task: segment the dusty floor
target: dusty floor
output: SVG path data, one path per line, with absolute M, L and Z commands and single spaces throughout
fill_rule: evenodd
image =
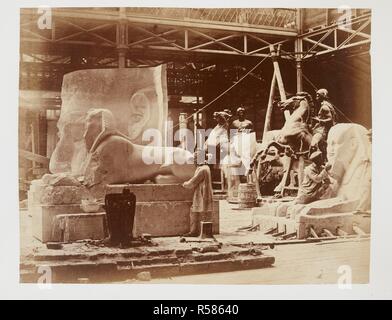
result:
M 274 250 L 268 250 L 268 254 L 273 255 L 276 259 L 274 267 L 270 268 L 203 275 L 198 275 L 152 280 L 152 283 L 187 284 L 336 284 L 341 276 L 343 270 L 350 270 L 352 277 L 352 282 L 358 284 L 364 284 L 369 282 L 370 240 L 368 241 L 352 241 L 344 243 L 302 244 L 296 244 L 276 247 Z
M 306 244 L 294 244 L 278 246 L 272 249 L 265 250 L 265 253 L 276 257 L 274 267 L 261 269 L 210 274 L 186 276 L 162 279 L 153 279 L 150 283 L 189 284 L 320 284 L 325 283 L 332 284 L 337 283 L 342 271 L 351 272 L 353 283 L 368 283 L 369 279 L 370 245 L 370 241 L 363 239 L 354 239 L 341 241 Z M 238 232 L 239 228 L 251 225 L 252 219 L 251 210 L 237 210 L 235 206 L 222 201 L 220 226 L 221 234 L 215 238 L 219 241 L 225 243 L 247 243 L 251 242 L 258 243 L 265 241 L 271 241 L 270 237 L 258 232 Z M 38 251 L 45 251 L 45 246 L 33 238 L 31 232 L 31 218 L 26 211 L 21 211 L 21 257 L 25 256 Z M 76 245 L 68 250 L 82 250 L 80 246 Z M 163 242 L 177 241 L 177 239 L 170 240 L 168 239 Z M 136 281 L 131 279 L 130 284 Z

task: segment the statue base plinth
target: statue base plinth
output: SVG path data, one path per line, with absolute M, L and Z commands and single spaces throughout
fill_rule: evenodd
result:
M 108 185 L 106 188 L 106 193 L 121 193 L 124 188 L 128 188 L 130 192 L 136 194 L 136 210 L 133 234 L 135 238 L 146 233 L 155 237 L 176 236 L 180 236 L 189 232 L 190 220 L 190 214 L 193 198 L 193 190 L 184 189 L 181 184 L 133 184 L 131 185 Z M 214 200 L 212 219 L 213 227 L 213 234 L 219 234 L 219 200 Z
M 307 210 L 309 205 L 291 205 L 282 198 L 273 202 L 264 202 L 262 207 L 252 208 L 252 223 L 254 226 L 259 225 L 261 231 L 266 231 L 272 228 L 278 228 L 277 232 L 283 232 L 286 234 L 297 232 L 297 239 L 304 239 L 309 237 L 310 226 L 319 236 L 327 228 L 332 234 L 337 235 L 337 229 L 341 230 L 349 235 L 355 234 L 353 226 L 357 226 L 366 233 L 370 233 L 370 215 L 359 213 L 355 211 L 350 211 L 338 212 L 337 207 L 333 207 L 334 210 L 328 210 L 328 208 L 313 210 Z M 348 203 L 343 203 L 338 207 L 348 209 L 351 205 Z M 295 212 L 301 212 L 296 215 Z
M 93 240 L 100 240 L 105 238 L 106 230 L 105 212 L 93 213 L 88 214 L 83 212 L 79 204 L 74 204 L 72 205 L 35 205 L 29 208 L 29 212 L 32 216 L 33 226 L 33 236 L 37 239 L 44 243 L 51 242 L 69 242 L 88 239 Z
M 80 203 L 74 203 L 74 197 L 64 197 L 64 203 L 60 204 L 61 192 L 68 194 L 73 187 L 55 187 L 56 195 L 56 203 L 50 198 L 42 196 L 43 185 L 39 190 L 35 187 L 29 191 L 29 212 L 33 218 L 33 236 L 44 243 L 51 242 L 72 242 L 80 240 L 102 240 L 107 236 L 106 225 L 106 214 L 102 208 L 96 213 L 84 213 Z M 107 185 L 105 193 L 121 193 L 123 189 L 127 188 L 136 195 L 136 209 L 133 236 L 137 237 L 148 234 L 155 237 L 180 236 L 189 232 L 190 218 L 190 213 L 193 197 L 193 191 L 183 188 L 181 184 L 166 184 L 162 185 L 152 184 L 135 184 L 131 185 Z M 213 234 L 219 234 L 219 199 L 214 197 L 212 220 L 213 226 Z

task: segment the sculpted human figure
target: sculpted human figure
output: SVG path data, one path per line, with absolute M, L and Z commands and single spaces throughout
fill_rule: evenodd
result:
M 327 145 L 327 150 L 328 162 L 330 166 L 328 174 L 331 179 L 330 189 L 331 191 L 330 197 L 303 205 L 292 203 L 282 204 L 279 208 L 282 214 L 286 211 L 288 207 L 292 206 L 291 214 L 294 217 L 299 214 L 311 214 L 319 212 L 328 212 L 335 213 L 359 211 L 370 211 L 371 207 L 371 146 L 368 130 L 361 125 L 348 123 L 341 123 L 332 127 L 328 135 Z
M 69 173 L 75 176 L 80 176 L 83 172 L 83 162 L 87 154 L 85 143 L 83 137 L 84 128 L 85 112 L 71 112 L 63 115 L 58 124 L 59 132 L 59 141 L 51 157 L 49 167 L 50 171 L 55 174 L 65 173 Z
M 311 150 L 316 150 L 318 149 L 323 152 L 323 156 L 326 157 L 326 145 L 329 129 L 336 124 L 336 113 L 335 109 L 329 100 L 328 93 L 327 89 L 319 89 L 316 94 L 316 99 L 320 104 L 320 108 L 317 116 L 312 119 L 316 122 L 312 130 L 313 134 L 311 145 Z
M 323 166 L 323 159 L 321 151 L 314 151 L 309 158 L 311 164 L 306 167 L 304 171 L 304 178 L 301 184 L 300 184 L 297 197 L 295 201 L 296 204 L 307 204 L 321 199 L 326 193 L 328 189 L 331 182 L 329 178 L 328 170 L 332 167 L 328 164 L 325 166 Z
M 87 115 L 85 132 L 84 137 L 86 146 L 88 153 L 84 167 L 84 175 L 83 184 L 98 198 L 102 195 L 107 184 L 130 183 L 143 183 L 148 180 L 156 178 L 159 175 L 169 175 L 174 177 L 178 183 L 183 182 L 192 177 L 196 168 L 192 162 L 192 153 L 179 148 L 168 148 L 149 146 L 144 146 L 133 144 L 129 138 L 121 133 L 116 128 L 116 123 L 111 111 L 104 109 L 91 109 Z
M 130 117 L 128 127 L 128 134 L 130 139 L 133 140 L 137 139 L 142 133 L 143 129 L 149 120 L 151 116 L 151 104 L 145 93 L 141 92 L 137 92 L 130 98 Z
M 238 119 L 234 120 L 232 124 L 232 128 L 236 129 L 238 133 L 245 132 L 249 133 L 253 131 L 254 129 L 253 123 L 250 120 L 246 119 L 246 117 L 245 108 L 241 107 L 240 107 L 237 109 L 237 113 Z
M 330 173 L 337 182 L 337 196 L 345 200 L 356 200 L 362 203 L 361 209 L 366 210 L 370 210 L 371 164 L 371 145 L 368 134 L 368 130 L 362 126 L 357 124 L 338 124 L 331 128 L 328 137 L 328 144 L 327 148 L 328 162 L 332 165 Z

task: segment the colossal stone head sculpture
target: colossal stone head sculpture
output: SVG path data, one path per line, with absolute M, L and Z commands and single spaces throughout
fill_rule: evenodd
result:
M 137 139 L 137 137 L 141 135 L 144 127 L 151 117 L 151 111 L 152 113 L 150 101 L 147 97 L 145 93 L 141 92 L 136 92 L 130 99 L 130 105 L 129 103 L 130 111 L 130 122 L 128 126 L 128 136 L 133 140 Z
M 332 166 L 330 173 L 336 180 L 338 185 L 337 190 L 337 196 L 345 200 L 360 199 L 363 204 L 367 208 L 361 208 L 369 210 L 370 206 L 371 172 L 371 143 L 368 134 L 368 130 L 362 126 L 357 124 L 352 124 L 345 123 L 339 124 L 332 127 L 329 133 L 327 143 L 328 143 L 327 150 L 328 161 Z
M 278 209 L 280 215 L 288 215 L 294 218 L 300 215 L 311 215 L 328 214 L 349 213 L 355 211 L 362 211 L 366 212 L 371 211 L 371 143 L 369 137 L 369 131 L 361 125 L 348 123 L 341 123 L 332 127 L 329 132 L 327 142 L 328 142 L 327 151 L 328 161 L 332 166 L 329 172 L 334 180 L 333 185 L 334 194 L 330 194 L 322 199 L 306 205 L 289 203 L 281 204 Z
M 164 133 L 164 122 L 167 117 L 167 104 L 166 73 L 165 66 L 151 68 L 102 69 L 98 70 L 83 70 L 70 73 L 64 76 L 61 95 L 62 103 L 60 119 L 58 123 L 59 133 L 59 140 L 50 162 L 50 172 L 55 173 L 62 173 L 67 172 L 76 175 L 82 175 L 82 163 L 87 153 L 83 137 L 85 118 L 88 110 L 92 108 L 103 108 L 111 111 L 116 121 L 118 131 L 129 137 L 133 143 L 142 144 L 147 144 L 151 141 L 143 141 L 143 134 L 146 129 L 156 129 Z
M 73 111 L 62 115 L 58 123 L 58 132 L 59 140 L 50 160 L 49 168 L 51 172 L 56 174 L 61 173 L 71 173 L 76 176 L 80 175 L 82 172 L 82 165 L 87 153 L 85 143 L 83 137 L 85 122 L 85 112 Z
M 85 131 L 83 136 L 85 140 L 85 144 L 88 152 L 93 152 L 99 142 L 100 139 L 103 139 L 104 135 L 116 133 L 116 121 L 113 115 L 109 110 L 105 109 L 90 109 L 87 113 L 85 124 Z M 129 139 L 128 137 L 125 138 Z

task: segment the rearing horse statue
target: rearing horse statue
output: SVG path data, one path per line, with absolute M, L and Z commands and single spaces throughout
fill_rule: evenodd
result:
M 259 162 L 258 169 L 256 172 L 257 181 L 262 174 L 260 163 L 264 162 L 271 147 L 275 147 L 281 153 L 285 154 L 292 159 L 298 159 L 298 156 L 306 156 L 308 155 L 312 139 L 312 135 L 309 127 L 311 116 L 311 108 L 313 104 L 312 96 L 305 92 L 301 92 L 287 100 L 280 102 L 279 105 L 282 111 L 286 110 L 290 111 L 290 115 L 281 130 L 277 130 L 271 135 L 267 135 L 264 139 L 263 143 L 264 147 L 256 154 L 251 163 L 251 169 L 249 173 L 253 172 L 253 168 L 256 166 L 256 162 Z M 291 161 L 283 161 L 286 163 L 285 170 L 288 173 L 283 178 L 276 190 L 279 191 L 284 187 L 288 178 L 287 175 L 298 167 L 298 161 L 293 162 Z M 290 175 L 291 179 L 290 184 L 292 187 L 294 184 L 294 180 L 293 175 Z
M 280 103 L 280 108 L 284 111 L 289 109 L 290 114 L 279 134 L 278 140 L 277 142 L 283 145 L 291 147 L 295 152 L 301 152 L 308 151 L 311 143 L 312 137 L 309 127 L 310 113 L 311 113 L 310 106 L 312 103 L 312 97 L 307 93 L 300 93 L 295 96 L 287 100 Z
M 312 140 L 312 135 L 309 129 L 309 124 L 311 112 L 311 105 L 313 104 L 311 96 L 305 92 L 301 92 L 289 99 L 278 103 L 282 111 L 288 110 L 290 111 L 290 115 L 281 130 L 276 130 L 273 135 L 268 135 L 267 141 L 263 141 L 264 148 L 257 153 L 253 159 L 252 166 L 261 156 L 261 160 L 265 157 L 269 150 L 269 148 L 273 146 L 277 148 L 280 152 L 285 151 L 292 155 L 300 153 L 301 154 L 307 154 Z

